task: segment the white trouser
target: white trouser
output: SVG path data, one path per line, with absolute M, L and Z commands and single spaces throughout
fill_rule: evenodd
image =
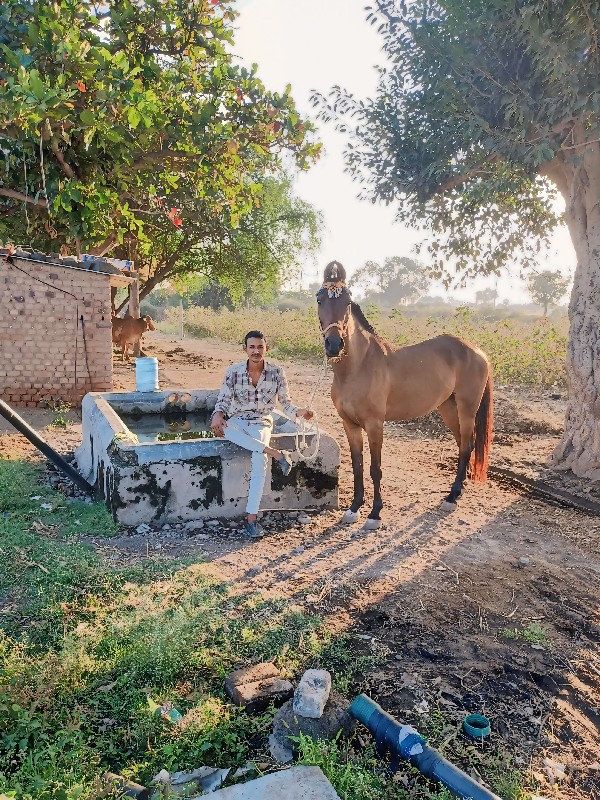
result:
M 258 513 L 266 476 L 268 461 L 268 457 L 264 452 L 265 446 L 269 445 L 272 430 L 271 426 L 261 423 L 252 423 L 243 419 L 232 417 L 224 428 L 224 435 L 226 439 L 252 452 L 251 459 L 251 470 L 249 490 L 246 513 L 254 515 Z

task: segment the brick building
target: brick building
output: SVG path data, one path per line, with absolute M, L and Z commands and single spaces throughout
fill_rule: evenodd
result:
M 14 258 L 12 263 L 0 256 L 0 398 L 15 406 L 32 407 L 50 402 L 65 401 L 79 406 L 83 395 L 90 391 L 111 391 L 112 382 L 111 287 L 130 284 L 133 278 L 22 258 Z

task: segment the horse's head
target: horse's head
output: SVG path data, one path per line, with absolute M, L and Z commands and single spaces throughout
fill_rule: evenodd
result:
M 319 320 L 324 339 L 325 351 L 328 357 L 339 357 L 344 347 L 344 336 L 346 332 L 350 311 L 351 297 L 345 282 L 346 274 L 345 270 L 339 262 L 334 261 L 329 263 L 325 269 L 323 285 L 317 293 L 318 312 Z

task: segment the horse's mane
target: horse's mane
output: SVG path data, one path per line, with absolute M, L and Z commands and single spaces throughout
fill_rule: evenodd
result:
M 350 305 L 351 305 L 352 316 L 356 319 L 363 329 L 372 334 L 377 335 L 375 330 L 371 324 L 369 323 L 360 307 L 356 302 L 352 301 Z

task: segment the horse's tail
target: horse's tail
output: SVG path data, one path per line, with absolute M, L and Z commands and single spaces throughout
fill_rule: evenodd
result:
M 471 474 L 474 481 L 482 482 L 486 480 L 488 467 L 489 453 L 492 441 L 493 425 L 493 384 L 492 375 L 490 371 L 479 407 L 476 414 L 475 423 L 475 441 L 473 453 L 471 459 Z

